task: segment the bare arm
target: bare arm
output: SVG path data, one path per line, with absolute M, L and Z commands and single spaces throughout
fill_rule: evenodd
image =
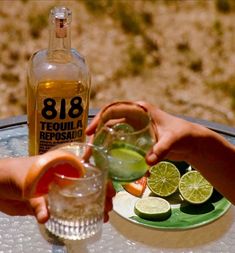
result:
M 201 172 L 201 173 L 216 189 L 234 204 L 235 204 L 235 146 L 230 143 L 220 135 L 202 126 L 178 118 L 168 114 L 148 104 L 144 103 L 145 105 L 151 112 L 158 138 L 158 142 L 154 146 L 150 153 L 147 155 L 146 159 L 149 164 L 154 164 L 165 158 L 181 161 L 182 160 L 188 162 L 194 168 Z
M 235 147 L 227 141 L 221 136 L 210 130 L 206 129 L 201 130 L 201 127 L 195 126 L 196 131 L 199 127 L 198 135 L 193 140 L 195 147 L 194 151 L 189 159 L 189 163 L 203 174 L 205 178 L 207 178 L 215 188 L 227 198 L 234 204 L 235 204 Z

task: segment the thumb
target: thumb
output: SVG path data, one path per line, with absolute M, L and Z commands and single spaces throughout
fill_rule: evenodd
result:
M 49 218 L 49 210 L 48 212 L 46 201 L 44 197 L 43 196 L 41 197 L 33 198 L 29 200 L 31 207 L 36 218 L 39 223 L 45 223 Z
M 165 137 L 160 139 L 157 143 L 153 145 L 152 149 L 148 153 L 146 156 L 146 161 L 149 165 L 153 165 L 159 162 L 165 157 L 167 156 L 167 155 L 170 151 L 172 144 L 169 137 L 168 139 L 166 135 Z

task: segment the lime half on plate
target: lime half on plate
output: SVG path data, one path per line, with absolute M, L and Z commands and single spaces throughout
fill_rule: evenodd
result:
M 179 185 L 179 190 L 183 198 L 187 201 L 193 204 L 201 204 L 205 202 L 212 196 L 213 190 L 213 186 L 197 171 L 190 171 L 185 174 L 184 174 L 180 180 Z
M 161 197 L 165 197 L 169 196 L 175 192 L 178 188 L 180 177 L 180 173 L 176 166 L 172 163 L 164 161 L 162 161 L 150 168 L 150 175 L 147 181 L 147 184 L 150 190 L 155 194 Z
M 171 213 L 171 207 L 168 201 L 162 198 L 156 197 L 146 197 L 144 198 L 138 199 L 135 204 L 134 210 L 135 214 L 144 219 L 155 221 L 156 220 L 164 220 L 170 217 Z

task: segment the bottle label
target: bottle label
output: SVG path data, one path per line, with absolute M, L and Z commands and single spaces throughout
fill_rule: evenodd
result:
M 78 96 L 67 98 L 45 97 L 40 97 L 38 105 L 38 118 L 37 123 L 38 131 L 38 140 L 39 148 L 38 153 L 40 154 L 45 153 L 49 149 L 54 146 L 62 143 L 74 141 L 84 141 L 85 137 L 84 131 L 87 124 L 87 106 L 85 106 L 82 97 Z

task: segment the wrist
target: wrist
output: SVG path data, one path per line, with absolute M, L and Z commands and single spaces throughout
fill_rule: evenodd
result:
M 188 161 L 192 166 L 196 166 L 197 168 L 198 161 L 202 161 L 207 154 L 205 154 L 205 152 L 208 153 L 208 142 L 209 144 L 211 137 L 212 139 L 213 132 L 207 128 L 197 124 L 192 124 L 191 131 L 191 151 L 188 157 Z

